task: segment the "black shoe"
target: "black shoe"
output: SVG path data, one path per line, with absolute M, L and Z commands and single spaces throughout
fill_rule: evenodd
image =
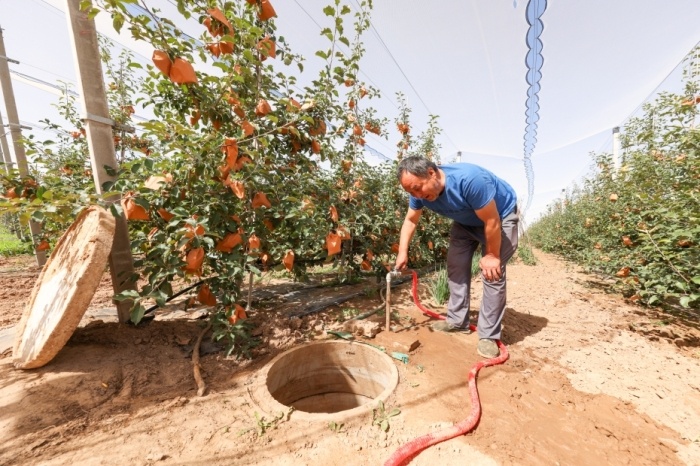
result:
M 500 356 L 500 350 L 495 340 L 489 339 L 480 339 L 478 344 L 477 349 L 478 354 L 485 358 L 491 359 Z
M 431 328 L 436 331 L 446 332 L 453 333 L 461 333 L 470 334 L 472 330 L 468 327 L 464 328 L 456 326 L 444 320 L 432 323 Z

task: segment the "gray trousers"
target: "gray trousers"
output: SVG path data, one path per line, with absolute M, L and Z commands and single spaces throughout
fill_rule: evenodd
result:
M 450 298 L 448 304 L 447 322 L 463 329 L 469 325 L 471 275 L 471 264 L 474 253 L 479 244 L 485 245 L 484 227 L 467 227 L 453 221 L 450 234 L 450 243 L 447 256 L 447 269 L 450 292 Z M 505 312 L 506 302 L 506 264 L 517 249 L 519 215 L 514 211 L 501 220 L 501 242 L 500 255 L 502 277 L 497 281 L 488 282 L 482 275 L 483 295 L 477 325 L 479 338 L 501 339 L 501 323 Z

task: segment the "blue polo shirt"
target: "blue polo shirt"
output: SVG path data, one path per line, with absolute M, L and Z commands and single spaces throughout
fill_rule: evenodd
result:
M 484 226 L 483 222 L 478 217 L 474 211 L 485 207 L 490 201 L 495 199 L 498 212 L 501 219 L 515 210 L 517 203 L 517 197 L 513 188 L 507 183 L 488 170 L 476 165 L 467 163 L 459 163 L 439 166 L 445 174 L 445 189 L 435 201 L 428 201 L 424 199 L 419 199 L 409 195 L 409 208 L 419 210 L 425 207 L 439 214 L 452 219 L 465 226 Z

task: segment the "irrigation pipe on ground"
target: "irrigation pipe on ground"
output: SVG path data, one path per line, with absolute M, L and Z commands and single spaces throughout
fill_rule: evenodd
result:
M 478 373 L 482 368 L 503 363 L 508 359 L 509 355 L 506 347 L 500 340 L 496 340 L 500 353 L 496 358 L 483 360 L 475 363 L 469 373 L 468 381 L 471 403 L 471 411 L 467 418 L 451 427 L 419 437 L 405 444 L 395 451 L 389 459 L 385 462 L 383 466 L 398 466 L 406 464 L 419 453 L 430 446 L 470 432 L 478 423 L 481 413 L 481 407 L 476 382 Z M 412 271 L 412 296 L 417 307 L 425 314 L 436 319 L 444 320 L 445 317 L 426 308 L 421 304 L 418 298 L 418 276 L 416 271 Z M 470 330 L 477 331 L 476 326 L 470 325 Z

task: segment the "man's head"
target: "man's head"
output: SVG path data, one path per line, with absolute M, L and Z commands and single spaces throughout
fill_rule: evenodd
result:
M 401 185 L 408 193 L 417 198 L 431 201 L 435 201 L 444 189 L 444 179 L 441 172 L 435 163 L 423 157 L 417 156 L 411 156 L 403 159 L 398 165 L 397 172 L 398 179 Z

